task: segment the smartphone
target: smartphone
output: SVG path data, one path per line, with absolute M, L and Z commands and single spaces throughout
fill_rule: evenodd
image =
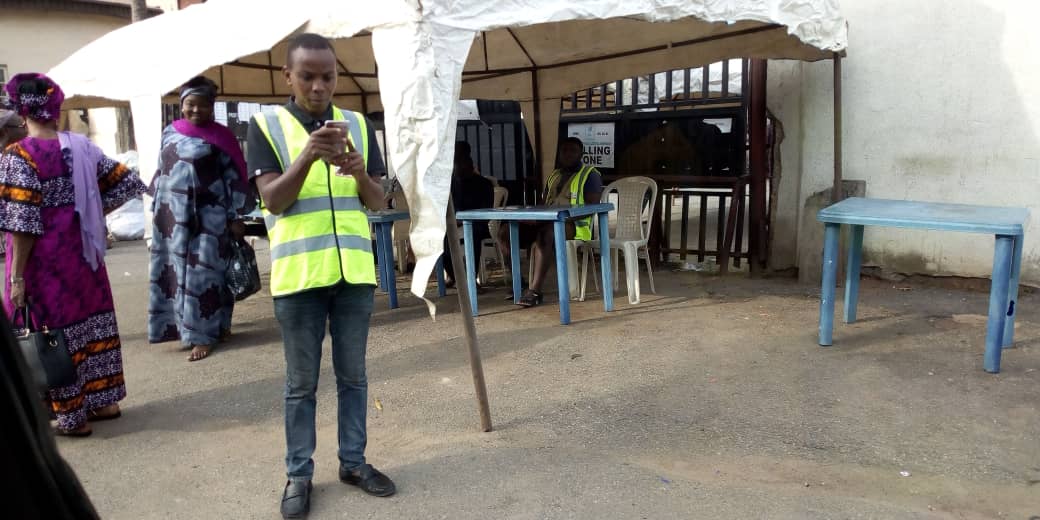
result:
M 350 122 L 346 120 L 328 120 L 323 123 L 326 128 L 337 128 L 341 130 L 346 138 L 348 150 L 354 151 L 354 144 L 352 141 L 350 133 Z
M 328 128 L 338 128 L 342 130 L 345 134 L 349 135 L 350 122 L 346 120 L 328 120 L 324 122 L 324 126 Z
M 324 122 L 324 127 L 329 128 L 337 128 L 344 134 L 346 142 L 346 148 L 351 151 L 354 149 L 351 141 L 350 132 L 350 122 L 345 120 L 328 120 Z M 334 173 L 338 176 L 349 176 L 344 173 L 337 167 Z

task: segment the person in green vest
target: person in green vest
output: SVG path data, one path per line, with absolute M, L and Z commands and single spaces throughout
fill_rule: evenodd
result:
M 384 193 L 378 179 L 386 172 L 371 125 L 362 114 L 339 108 L 330 103 L 337 84 L 337 59 L 331 43 L 320 35 L 304 33 L 291 38 L 283 75 L 294 96 L 286 105 L 256 114 L 250 123 L 247 139 L 247 168 L 261 198 L 270 241 L 271 267 L 270 288 L 282 333 L 286 363 L 285 418 L 287 482 L 280 505 L 283 518 L 305 518 L 309 511 L 314 470 L 316 393 L 325 328 L 330 331 L 338 401 L 339 480 L 379 497 L 395 493 L 393 481 L 370 465 L 365 460 L 367 393 L 365 356 L 376 281 L 370 233 L 365 208 L 381 209 Z
M 550 175 L 542 198 L 545 205 L 582 205 L 586 203 L 598 203 L 603 189 L 602 177 L 595 168 L 582 163 L 584 146 L 579 138 L 571 136 L 564 139 L 559 146 L 558 159 L 559 168 Z M 530 285 L 522 294 L 519 305 L 529 307 L 541 304 L 543 300 L 542 286 L 550 268 L 555 263 L 554 222 L 521 222 L 519 226 L 519 247 L 531 250 L 530 261 L 535 264 Z M 567 240 L 591 240 L 591 218 L 569 220 L 566 224 Z M 510 248 L 508 226 L 499 226 L 499 240 L 502 245 L 505 262 L 509 265 Z M 564 299 L 570 295 L 560 295 Z

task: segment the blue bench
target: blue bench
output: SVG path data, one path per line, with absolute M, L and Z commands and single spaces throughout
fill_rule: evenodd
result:
M 1028 209 L 862 198 L 854 197 L 820 210 L 817 219 L 825 224 L 823 271 L 819 325 L 819 344 L 826 347 L 832 344 L 840 226 L 844 224 L 851 227 L 845 286 L 844 322 L 853 323 L 856 318 L 864 226 L 875 226 L 991 234 L 996 237 L 985 346 L 984 370 L 991 373 L 999 373 L 1002 349 L 1012 346 L 1025 223 L 1030 215 Z

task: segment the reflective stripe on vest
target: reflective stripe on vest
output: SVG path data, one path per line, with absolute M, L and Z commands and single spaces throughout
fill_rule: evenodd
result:
M 595 171 L 598 172 L 594 167 L 584 164 L 576 174 L 572 176 L 569 191 L 571 206 L 585 204 L 584 191 L 585 184 L 590 174 Z M 585 217 L 574 221 L 575 227 L 575 240 L 589 241 L 592 239 L 591 232 L 591 217 Z M 554 187 L 557 183 L 562 182 L 563 174 L 558 168 L 550 176 L 547 186 L 546 193 L 549 194 L 553 193 Z
M 269 236 L 272 261 L 270 287 L 273 296 L 283 296 L 310 289 L 331 286 L 339 282 L 376 285 L 369 223 L 360 198 L 356 181 L 352 176 L 339 176 L 332 173 L 331 167 L 322 161 L 316 161 L 311 168 L 295 202 L 279 215 L 272 214 L 264 206 L 263 213 Z M 273 111 L 256 114 L 254 119 L 272 147 L 284 171 L 299 157 L 309 137 L 308 132 L 284 106 Z M 350 120 L 350 138 L 367 163 L 368 153 L 367 126 L 365 118 L 359 114 L 333 107 L 334 120 Z

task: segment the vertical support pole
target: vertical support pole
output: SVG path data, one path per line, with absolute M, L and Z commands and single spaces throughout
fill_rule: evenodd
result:
M 466 311 L 470 308 L 470 299 L 474 296 L 468 284 L 457 284 L 460 313 L 462 317 L 479 412 L 482 432 L 488 432 L 492 430 L 492 425 L 489 407 L 489 402 L 473 316 Z M 449 198 L 446 221 L 449 251 L 455 267 L 463 264 L 463 255 L 460 248 L 453 201 Z M 475 274 L 469 272 L 470 280 Z
M 766 211 L 767 199 L 766 100 L 767 61 L 762 59 L 751 59 L 750 98 L 748 115 L 749 140 L 750 148 L 749 153 L 751 181 L 750 196 L 749 262 L 752 272 L 760 271 L 765 265 L 765 257 L 767 233 Z
M 689 223 L 689 194 L 683 193 L 682 195 L 681 221 L 680 228 L 681 235 L 680 240 L 680 262 L 685 265 L 687 256 Z
M 698 235 L 698 262 L 704 262 L 706 253 L 706 236 L 708 209 L 708 197 L 702 194 L 699 198 L 699 212 Z
M 833 59 L 833 78 L 834 106 L 833 111 L 834 133 L 834 152 L 832 202 L 837 203 L 843 199 L 843 172 L 842 113 L 842 67 L 840 54 L 834 52 Z
M 544 183 L 542 177 L 543 173 L 541 152 L 542 154 L 542 126 L 538 77 L 538 70 L 531 70 L 531 75 L 532 87 L 534 127 L 534 161 L 535 171 L 538 178 L 537 189 L 540 192 Z M 534 202 L 537 203 L 537 195 Z

